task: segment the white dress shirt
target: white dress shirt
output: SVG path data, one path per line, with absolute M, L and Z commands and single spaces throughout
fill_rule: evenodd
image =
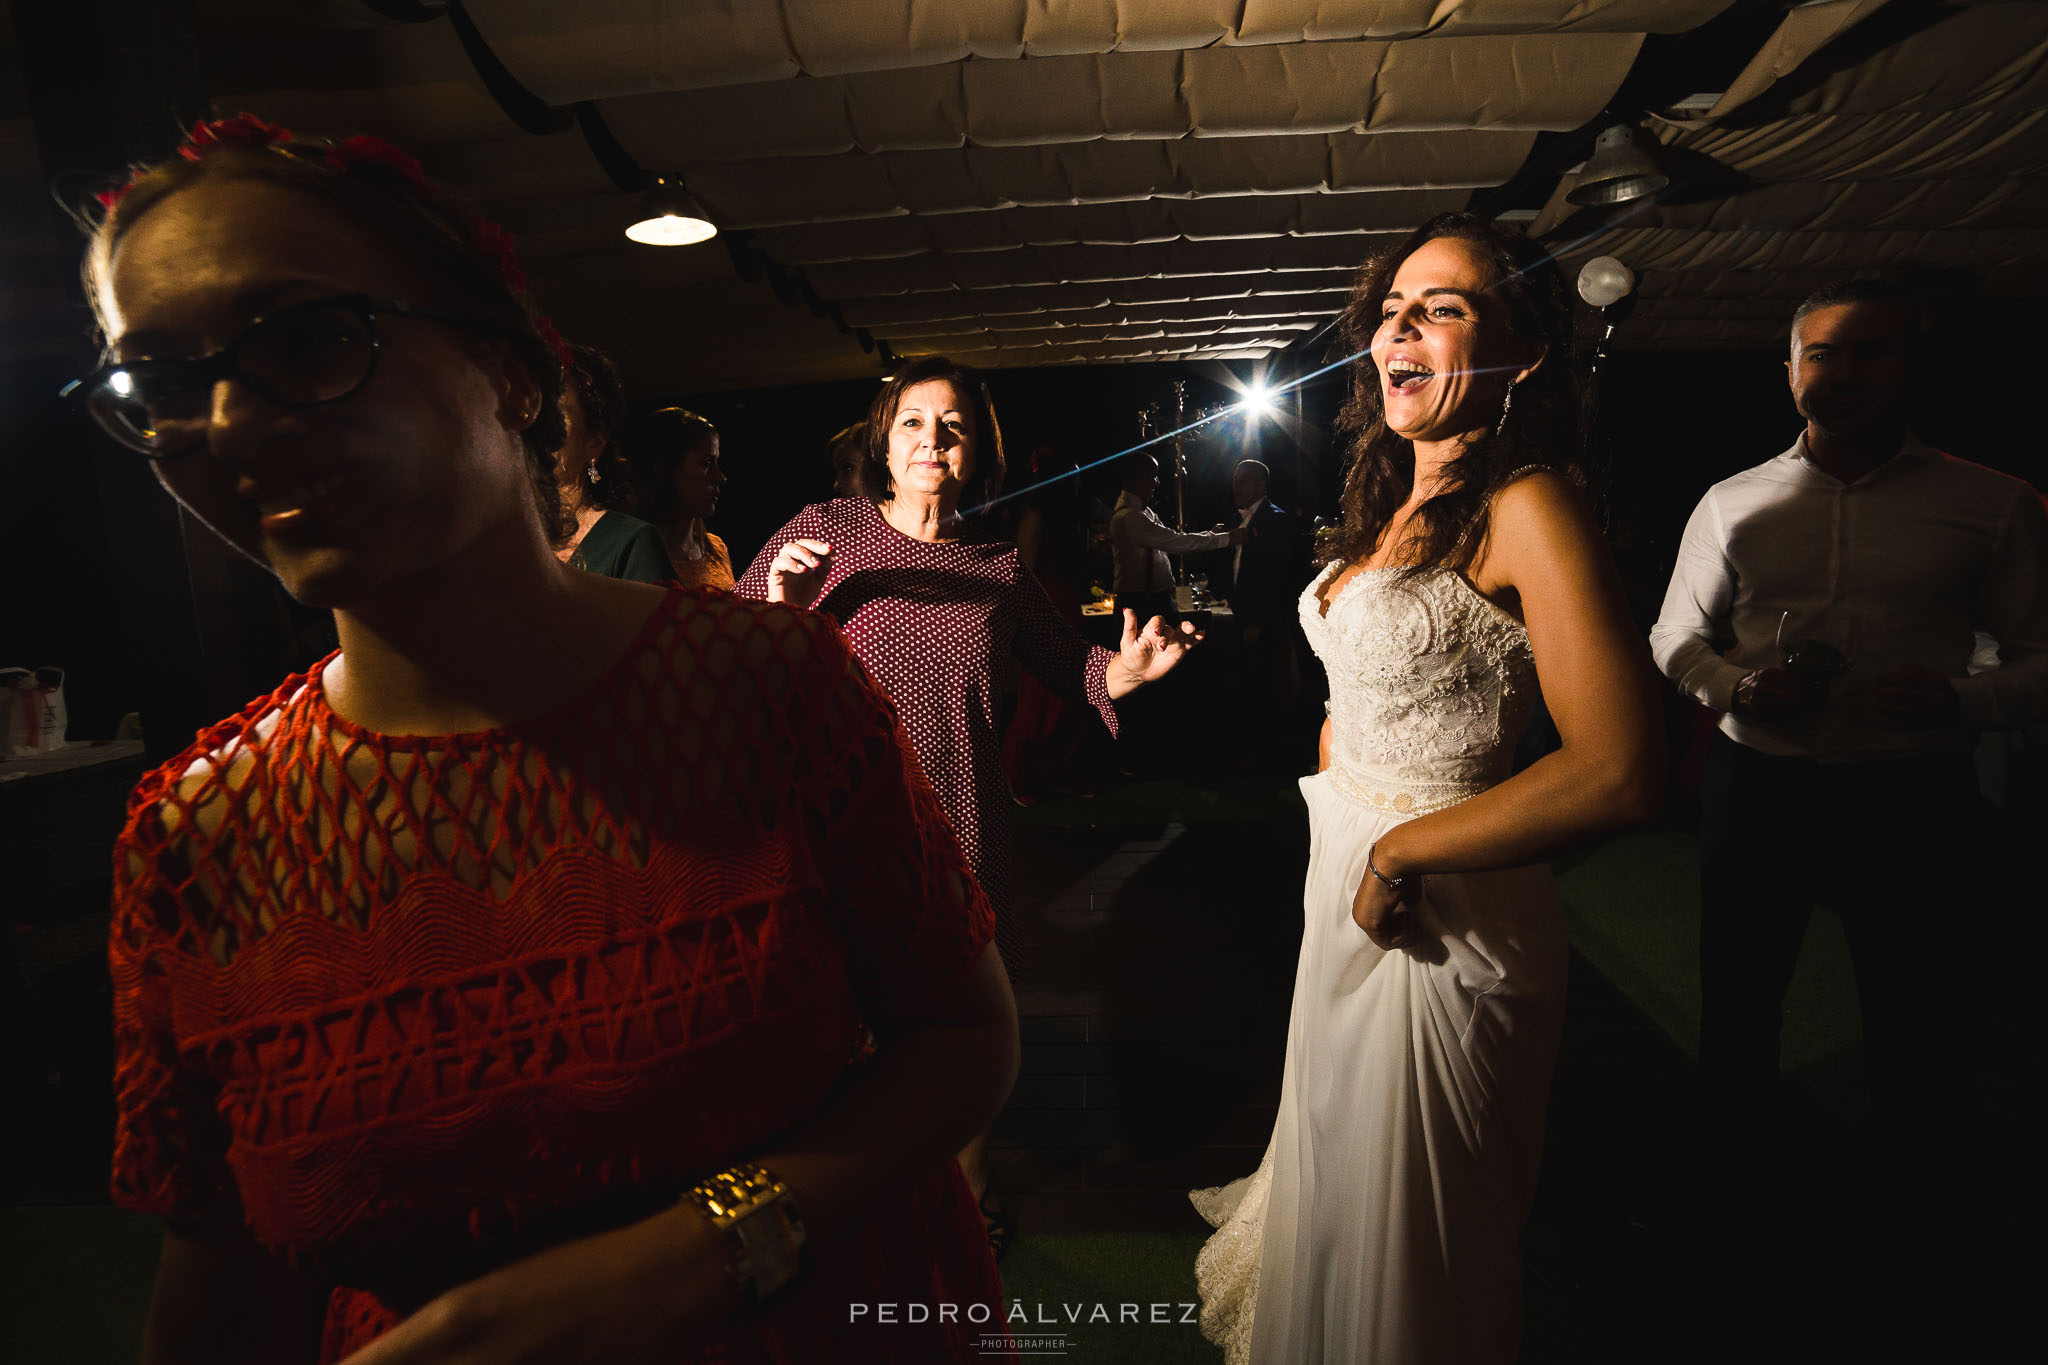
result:
M 1262 500 L 1249 507 L 1240 509 L 1240 528 L 1249 528 L 1253 519 L 1266 503 Z M 1241 543 L 1234 549 L 1232 565 L 1232 581 L 1235 582 L 1241 576 L 1245 545 Z
M 1681 689 L 1722 714 L 1721 728 L 1730 738 L 1763 752 L 1839 761 L 1923 755 L 1966 748 L 1975 729 L 2034 724 L 2048 712 L 2048 523 L 2039 494 L 2023 481 L 1944 455 L 1909 437 L 1898 456 L 1846 485 L 1811 462 L 1803 435 L 1787 452 L 1711 487 L 1687 523 L 1651 646 L 1658 665 Z M 1751 670 L 1783 665 L 1783 650 L 1804 639 L 1826 642 L 1848 659 L 1849 671 L 1834 683 L 1825 709 L 1775 723 L 1730 714 L 1732 689 Z M 1873 710 L 1872 680 L 1889 669 L 1911 664 L 1945 675 L 1960 698 L 1961 725 L 1949 729 L 1908 733 L 1883 726 Z M 1971 675 L 1979 631 L 1997 642 L 2000 666 Z
M 1231 532 L 1177 532 L 1165 526 L 1143 501 L 1127 490 L 1121 494 L 1112 513 L 1111 530 L 1114 552 L 1114 589 L 1117 593 L 1172 592 L 1176 583 L 1166 551 L 1182 553 L 1228 548 Z

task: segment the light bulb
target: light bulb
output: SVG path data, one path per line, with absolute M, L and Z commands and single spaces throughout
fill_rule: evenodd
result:
M 630 239 L 643 244 L 659 246 L 682 246 L 707 240 L 716 234 L 715 226 L 705 219 L 674 214 L 664 214 L 636 222 L 625 230 Z

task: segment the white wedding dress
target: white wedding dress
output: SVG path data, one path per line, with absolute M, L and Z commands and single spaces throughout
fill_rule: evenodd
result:
M 1563 916 L 1546 866 L 1427 877 L 1412 945 L 1389 954 L 1373 945 L 1350 917 L 1372 843 L 1393 824 L 1453 805 L 1504 779 L 1536 692 L 1534 663 L 1523 627 L 1448 569 L 1404 580 L 1395 571 L 1362 571 L 1345 584 L 1323 614 L 1320 592 L 1338 568 L 1330 565 L 1301 597 L 1303 625 L 1330 678 L 1331 767 L 1301 782 L 1312 825 L 1302 934 L 1279 1111 L 1268 1152 L 1252 1176 L 1190 1197 L 1217 1230 L 1196 1261 L 1204 1331 L 1235 1362 L 1286 1365 L 1507 1365 L 1517 1357 L 1521 1320 L 1518 1241 L 1540 1162 L 1545 1104 L 1561 1024 L 1566 966 Z

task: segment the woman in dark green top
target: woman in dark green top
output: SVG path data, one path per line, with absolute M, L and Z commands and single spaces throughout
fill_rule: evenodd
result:
M 650 582 L 669 582 L 677 577 L 659 530 L 622 510 L 632 498 L 628 465 L 612 440 L 625 410 L 623 388 L 612 365 L 601 353 L 585 346 L 571 346 L 573 363 L 566 377 L 561 403 L 568 435 L 556 458 L 556 472 L 564 507 L 576 517 L 576 529 L 569 542 L 557 548 L 557 556 L 574 567 L 609 577 Z

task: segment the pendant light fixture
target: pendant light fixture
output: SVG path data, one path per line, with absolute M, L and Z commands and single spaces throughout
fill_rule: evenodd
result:
M 655 246 L 683 246 L 705 241 L 714 236 L 717 230 L 700 204 L 687 191 L 678 178 L 656 176 L 642 198 L 638 220 L 624 230 L 632 241 Z
M 1651 152 L 1639 145 L 1633 126 L 1616 122 L 1599 135 L 1592 154 L 1578 174 L 1575 185 L 1565 196 L 1570 203 L 1581 206 L 1606 206 L 1632 201 L 1655 193 L 1669 185 L 1669 178 L 1658 166 Z

